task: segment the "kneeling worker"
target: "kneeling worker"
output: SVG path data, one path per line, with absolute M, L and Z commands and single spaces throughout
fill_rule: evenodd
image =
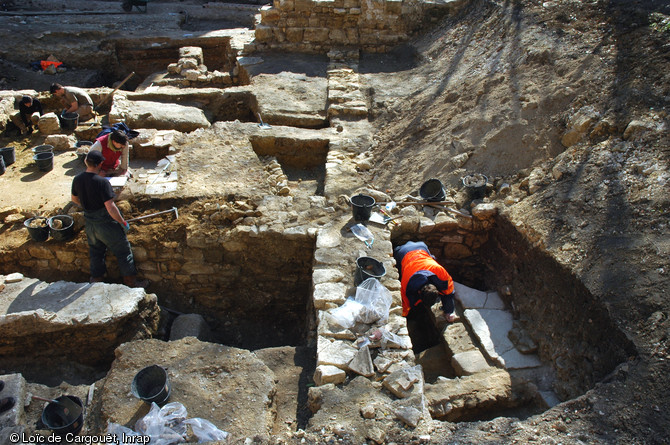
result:
M 90 282 L 102 282 L 106 271 L 105 257 L 108 249 L 116 256 L 120 272 L 123 277 L 124 284 L 130 287 L 140 287 L 145 288 L 149 284 L 147 280 L 137 280 L 137 272 L 131 247 L 126 235 L 129 227 L 113 200 L 115 196 L 109 181 L 99 175 L 100 169 L 105 159 L 101 152 L 92 150 L 85 157 L 86 171 L 75 176 L 72 183 L 71 200 L 84 208 L 85 224 L 90 256 Z
M 79 121 L 85 121 L 91 119 L 93 116 L 93 109 L 94 105 L 92 100 L 88 93 L 81 88 L 69 86 L 65 87 L 57 83 L 53 83 L 50 88 L 50 93 L 55 96 L 60 98 L 65 107 L 62 113 L 72 113 L 77 112 L 79 116 Z
M 453 281 L 446 269 L 439 264 L 430 253 L 426 244 L 422 242 L 415 242 L 411 241 L 394 249 L 394 256 L 400 273 L 403 314 L 406 318 L 408 330 L 414 346 L 413 349 L 415 354 L 438 344 L 440 336 L 431 308 L 439 296 L 447 322 L 453 322 L 455 318 L 454 311 L 454 288 Z

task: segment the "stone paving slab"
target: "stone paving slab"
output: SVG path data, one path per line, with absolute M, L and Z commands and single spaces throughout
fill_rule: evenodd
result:
M 539 358 L 535 355 L 526 355 L 522 354 L 515 348 L 508 335 L 513 327 L 513 317 L 511 313 L 507 311 L 492 309 L 465 309 L 464 316 L 472 328 L 475 335 L 478 339 L 484 352 L 491 360 L 507 369 L 518 369 L 536 367 L 541 365 Z

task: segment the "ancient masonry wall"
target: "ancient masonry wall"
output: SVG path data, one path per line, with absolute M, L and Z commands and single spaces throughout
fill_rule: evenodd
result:
M 407 40 L 410 31 L 420 19 L 422 9 L 419 2 L 398 0 L 274 0 L 273 6 L 266 6 L 261 9 L 261 23 L 256 26 L 256 50 L 279 49 L 306 52 L 326 52 L 334 47 L 353 46 L 369 52 L 386 52 L 392 47 Z

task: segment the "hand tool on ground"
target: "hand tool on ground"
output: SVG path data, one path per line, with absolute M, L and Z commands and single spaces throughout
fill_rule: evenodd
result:
M 171 167 L 172 163 L 173 157 L 171 159 L 171 155 L 165 158 L 165 161 L 163 160 L 159 161 L 158 165 L 162 164 L 161 163 L 161 162 L 166 162 L 166 163 L 156 177 L 149 185 L 153 185 L 162 175 L 167 169 Z
M 100 101 L 94 108 L 94 110 L 96 110 L 102 105 L 119 89 L 135 74 L 135 72 L 131 72 L 112 92 L 103 97 Z
M 32 395 L 31 398 L 34 399 L 38 400 L 57 404 L 61 406 L 65 415 L 69 414 L 69 410 L 64 406 L 64 404 L 57 400 L 53 399 L 44 398 L 37 396 Z
M 260 124 L 258 124 L 259 127 L 264 129 L 268 129 L 272 127 L 268 124 L 263 122 L 262 118 L 261 117 L 260 113 L 257 113 L 258 116 L 260 121 Z
M 379 210 L 386 218 L 386 222 L 391 222 L 392 224 L 397 226 L 398 224 L 398 222 L 394 220 L 399 218 L 397 217 L 393 217 L 382 207 L 381 206 Z
M 178 217 L 178 210 L 176 207 L 172 207 L 174 208 L 168 210 L 156 212 L 151 214 L 125 220 L 128 222 L 131 222 L 151 217 L 166 213 L 173 212 L 175 213 L 175 219 L 179 218 Z

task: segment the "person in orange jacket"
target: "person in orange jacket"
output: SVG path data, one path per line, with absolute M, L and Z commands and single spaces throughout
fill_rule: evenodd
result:
M 414 345 L 415 354 L 435 345 L 439 342 L 439 334 L 431 308 L 434 303 L 440 298 L 447 322 L 453 322 L 455 318 L 454 311 L 454 285 L 451 277 L 444 267 L 439 264 L 431 254 L 425 243 L 410 241 L 394 249 L 394 255 L 401 279 L 401 293 L 403 309 L 403 315 L 407 320 L 407 326 Z

